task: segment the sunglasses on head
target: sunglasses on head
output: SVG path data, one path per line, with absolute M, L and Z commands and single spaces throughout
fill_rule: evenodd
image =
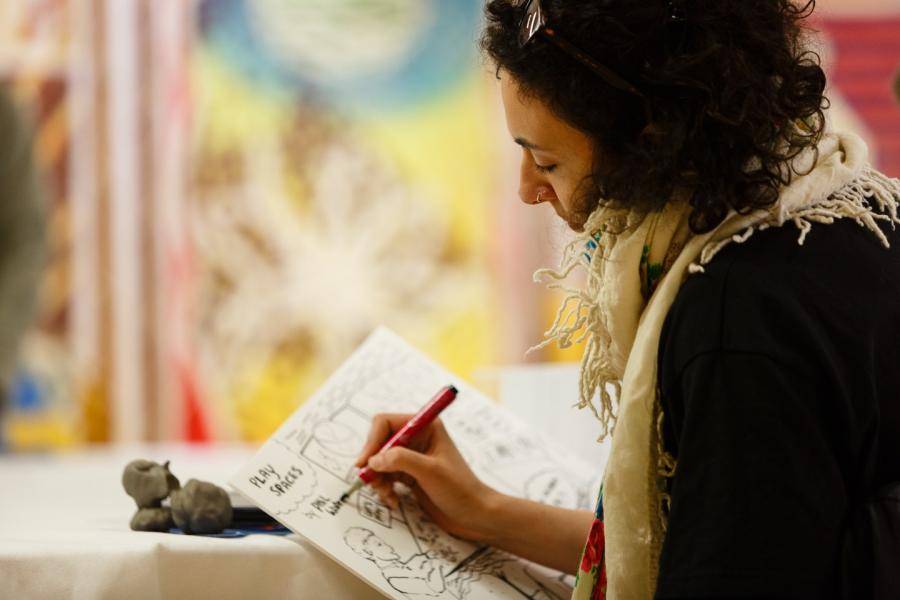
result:
M 634 95 L 646 101 L 645 97 L 636 87 L 607 67 L 598 62 L 559 35 L 553 27 L 547 24 L 546 16 L 542 8 L 540 0 L 515 0 L 515 6 L 524 6 L 524 12 L 519 31 L 519 46 L 524 48 L 539 35 L 590 69 L 612 87 Z

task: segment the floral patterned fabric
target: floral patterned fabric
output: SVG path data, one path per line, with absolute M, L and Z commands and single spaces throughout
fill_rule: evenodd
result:
M 576 583 L 571 600 L 606 600 L 606 574 L 604 557 L 605 553 L 605 546 L 602 499 L 602 485 L 598 497 L 594 520 L 584 549 L 576 579 Z

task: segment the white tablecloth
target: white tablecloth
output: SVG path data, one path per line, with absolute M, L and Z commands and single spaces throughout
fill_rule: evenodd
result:
M 60 456 L 0 456 L 0 598 L 94 599 L 295 598 L 333 600 L 366 600 L 384 597 L 294 534 L 286 537 L 259 535 L 230 539 L 129 531 L 128 523 L 136 508 L 119 484 L 123 466 L 132 458 L 173 461 L 170 468 L 184 484 L 190 478 L 204 479 L 222 485 L 236 468 L 253 453 L 251 449 L 242 447 L 157 446 L 102 449 Z

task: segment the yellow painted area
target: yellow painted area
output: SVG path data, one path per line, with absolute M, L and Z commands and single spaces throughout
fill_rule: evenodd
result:
M 542 352 L 541 360 L 548 362 L 576 362 L 580 363 L 584 347 L 583 343 L 573 345 L 565 349 L 561 349 L 557 343 L 553 343 L 544 348 Z M 557 290 L 548 290 L 546 294 L 541 298 L 545 298 L 542 309 L 542 322 L 544 329 L 548 329 L 552 323 L 559 307 L 565 298 L 566 294 Z
M 485 259 L 494 226 L 490 219 L 493 186 L 496 178 L 496 158 L 492 151 L 495 144 L 489 93 L 480 74 L 474 73 L 454 89 L 419 107 L 389 115 L 379 114 L 370 118 L 362 117 L 357 127 L 373 152 L 387 159 L 397 170 L 404 181 L 425 192 L 422 196 L 433 200 L 446 221 L 448 230 L 446 258 L 475 272 L 487 269 Z M 477 278 L 482 282 L 461 294 L 445 312 L 433 315 L 429 332 L 410 333 L 410 340 L 422 339 L 422 349 L 451 371 L 468 378 L 475 369 L 496 362 L 498 331 L 493 289 L 489 287 L 489 278 Z
M 249 441 L 265 440 L 295 410 L 302 399 L 309 397 L 323 380 L 326 375 L 314 357 L 302 358 L 295 353 L 287 352 L 280 352 L 273 355 L 269 361 L 256 368 L 250 368 L 241 378 L 242 383 L 235 386 L 232 404 L 235 408 L 241 439 Z
M 110 421 L 108 395 L 106 389 L 106 384 L 97 377 L 93 377 L 82 386 L 78 404 L 81 412 L 81 422 L 84 441 L 91 443 L 106 442 L 110 441 Z
M 446 224 L 448 238 L 441 259 L 454 271 L 464 270 L 465 289 L 428 315 L 424 331 L 398 331 L 450 370 L 467 378 L 476 369 L 496 362 L 498 322 L 490 278 L 485 276 L 488 243 L 494 224 L 489 221 L 491 193 L 496 176 L 489 92 L 479 74 L 474 74 L 459 85 L 420 107 L 387 115 L 355 115 L 347 122 L 362 150 L 378 157 L 393 168 L 404 184 L 422 192 L 416 196 L 432 202 Z M 278 140 L 287 129 L 296 125 L 292 101 L 269 90 L 261 91 L 231 71 L 230 67 L 210 52 L 199 49 L 195 58 L 198 130 L 202 132 L 197 150 L 204 157 L 251 149 L 255 139 Z M 226 400 L 232 408 L 241 439 L 264 440 L 297 408 L 298 402 L 311 395 L 336 365 L 323 365 L 305 351 L 275 353 L 264 365 L 250 356 Z M 307 196 L 302 174 L 286 168 L 280 188 L 295 202 Z
M 496 159 L 491 150 L 495 145 L 489 92 L 480 74 L 475 73 L 454 89 L 425 105 L 391 115 L 378 114 L 369 118 L 363 117 L 359 125 L 372 150 L 390 160 L 398 169 L 403 179 L 425 190 L 447 216 L 450 229 L 450 253 L 455 254 L 482 256 L 493 225 L 487 218 L 493 183 L 496 176 Z
M 80 441 L 74 430 L 74 425 L 70 414 L 66 413 L 40 411 L 37 415 L 24 415 L 18 414 L 10 415 L 4 422 L 4 437 L 8 445 L 18 451 L 52 450 L 70 448 Z
M 286 95 L 280 95 L 269 89 L 264 93 L 260 93 L 249 80 L 243 78 L 230 66 L 214 53 L 202 48 L 197 50 L 193 58 L 194 113 L 197 117 L 197 125 L 203 132 L 201 149 L 213 153 L 246 147 L 248 141 L 258 137 L 262 133 L 279 131 L 290 126 L 291 113 L 288 109 L 292 100 Z
M 497 333 L 495 312 L 487 305 L 462 306 L 459 310 L 450 310 L 433 318 L 433 328 L 422 341 L 423 345 L 422 349 L 445 368 L 465 378 L 470 378 L 474 370 L 494 364 L 496 360 Z M 411 334 L 410 341 L 417 342 Z

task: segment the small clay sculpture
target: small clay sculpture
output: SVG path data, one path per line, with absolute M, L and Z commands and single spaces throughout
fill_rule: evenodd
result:
M 185 534 L 206 534 L 219 533 L 232 522 L 233 512 L 227 492 L 214 484 L 191 479 L 182 489 L 178 480 L 169 470 L 169 461 L 161 465 L 150 460 L 138 459 L 127 464 L 121 478 L 124 489 L 136 502 L 138 509 L 130 522 L 131 530 L 166 532 L 176 524 Z M 162 500 L 170 497 L 170 506 L 162 506 Z
M 179 481 L 168 469 L 169 461 L 161 465 L 153 461 L 138 459 L 131 462 L 126 466 L 122 476 L 122 483 L 127 494 L 133 498 L 139 508 L 157 508 L 161 506 L 162 500 L 169 496 L 171 491 L 179 489 L 180 485 Z
M 176 524 L 184 533 L 193 534 L 204 534 L 219 533 L 231 523 L 233 514 L 232 507 L 227 492 L 223 489 L 211 483 L 191 479 L 183 488 L 173 491 L 170 499 L 173 517 Z
M 137 531 L 145 531 L 168 532 L 174 525 L 171 508 L 167 507 L 161 507 L 159 508 L 139 508 L 133 517 L 130 523 L 130 529 Z

